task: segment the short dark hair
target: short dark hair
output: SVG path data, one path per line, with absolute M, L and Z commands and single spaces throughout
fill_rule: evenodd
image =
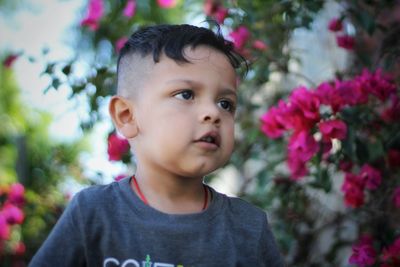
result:
M 159 25 L 146 27 L 139 30 L 132 34 L 121 50 L 118 58 L 117 71 L 118 71 L 121 59 L 127 55 L 134 54 L 138 54 L 144 57 L 151 54 L 155 63 L 159 62 L 161 54 L 163 53 L 168 57 L 180 63 L 189 63 L 190 61 L 186 59 L 183 52 L 184 48 L 189 47 L 195 48 L 200 45 L 205 45 L 213 48 L 226 55 L 234 69 L 239 68 L 244 62 L 247 72 L 247 67 L 246 60 L 238 53 L 234 49 L 233 43 L 225 39 L 222 35 L 218 24 L 216 33 L 209 29 L 186 24 L 181 25 Z

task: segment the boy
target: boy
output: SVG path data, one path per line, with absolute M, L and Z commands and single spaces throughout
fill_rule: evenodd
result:
M 75 196 L 48 238 L 31 262 L 30 266 L 129 266 L 162 267 L 185 266 L 244 266 L 248 267 L 263 266 L 283 266 L 264 212 L 242 200 L 228 197 L 203 184 L 203 177 L 225 164 L 231 155 L 234 144 L 234 114 L 237 101 L 235 68 L 241 64 L 241 57 L 232 50 L 232 44 L 208 29 L 187 25 L 162 25 L 142 29 L 132 35 L 121 51 L 118 61 L 118 74 L 117 95 L 111 98 L 109 108 L 112 119 L 118 131 L 128 139 L 135 155 L 137 166 L 135 175 L 109 185 L 97 186 L 86 189 Z

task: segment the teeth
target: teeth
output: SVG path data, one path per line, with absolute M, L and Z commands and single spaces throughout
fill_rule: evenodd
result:
M 210 136 L 205 136 L 207 137 L 202 138 L 203 141 L 211 143 L 214 143 L 214 138 Z

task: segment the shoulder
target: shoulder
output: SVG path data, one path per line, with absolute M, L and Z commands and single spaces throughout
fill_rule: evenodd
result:
M 228 196 L 224 194 L 218 192 L 213 189 L 213 194 L 216 194 L 216 198 L 221 198 L 223 202 L 223 207 L 221 211 L 226 216 L 232 217 L 243 223 L 247 223 L 251 225 L 258 225 L 258 226 L 267 224 L 267 215 L 265 211 L 258 207 L 240 198 Z

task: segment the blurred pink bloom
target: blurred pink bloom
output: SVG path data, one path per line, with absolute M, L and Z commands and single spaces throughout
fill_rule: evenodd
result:
M 353 245 L 352 250 L 352 254 L 349 259 L 349 263 L 351 264 L 355 264 L 360 267 L 370 266 L 374 264 L 376 260 L 376 252 L 374 248 L 373 247 L 373 241 L 371 237 L 367 236 L 363 236 L 357 244 Z
M 157 4 L 162 8 L 172 8 L 176 6 L 177 4 L 177 0 L 157 0 Z
M 388 107 L 382 111 L 381 116 L 381 117 L 386 123 L 390 123 L 398 121 L 400 121 L 400 117 L 397 115 L 400 114 L 400 100 L 398 96 L 393 94 L 391 97 L 389 107 Z M 400 165 L 400 164 L 398 165 L 399 167 Z
M 0 245 L 2 240 L 6 240 L 9 239 L 10 235 L 10 227 L 8 223 L 7 222 L 6 218 L 3 213 L 4 212 L 0 211 Z
M 391 168 L 400 168 L 400 150 L 392 149 L 391 148 L 388 152 L 388 163 Z
M 244 26 L 239 26 L 236 30 L 232 31 L 229 35 L 232 39 L 234 44 L 234 46 L 238 51 L 242 50 L 245 44 L 249 38 L 250 36 L 250 31 Z
M 228 14 L 228 9 L 224 8 L 220 2 L 215 0 L 205 0 L 204 3 L 203 9 L 206 15 L 211 17 L 216 20 L 219 24 L 222 24 L 227 16 Z
M 390 76 L 383 74 L 381 70 L 378 70 L 372 73 L 365 69 L 362 74 L 355 79 L 365 88 L 363 89 L 372 94 L 382 101 L 386 100 L 392 95 L 396 93 L 396 86 L 394 82 Z
M 14 204 L 18 206 L 20 206 L 24 204 L 25 200 L 24 193 L 25 195 L 25 189 L 23 185 L 19 183 L 15 183 L 11 185 L 8 194 L 8 202 Z
M 129 143 L 127 139 L 119 137 L 117 134 L 114 133 L 109 135 L 108 140 L 108 152 L 109 160 L 112 161 L 117 161 L 122 159 L 123 154 L 127 153 L 129 150 Z
M 8 203 L 4 205 L 2 209 L 3 216 L 4 216 L 8 224 L 12 225 L 15 224 L 22 224 L 22 223 L 24 219 L 24 214 L 22 210 L 16 206 Z
M 253 43 L 253 47 L 258 50 L 263 51 L 267 50 L 268 47 L 267 46 L 262 40 L 255 40 Z
M 319 127 L 321 134 L 322 132 L 323 140 L 327 141 L 335 138 L 341 140 L 345 139 L 345 138 L 347 134 L 347 126 L 342 120 L 336 119 L 334 120 L 324 121 L 320 123 L 319 122 Z
M 308 170 L 304 161 L 302 161 L 297 157 L 292 155 L 288 155 L 287 160 L 287 164 L 291 174 L 291 177 L 289 177 L 293 180 L 298 180 L 308 174 Z
M 387 266 L 391 267 L 394 266 L 399 266 L 400 264 L 400 237 L 398 237 L 391 245 L 383 249 L 382 256 L 382 260 L 386 261 L 387 262 L 391 262 L 391 264 Z
M 136 9 L 136 1 L 134 0 L 128 0 L 125 6 L 123 11 L 123 15 L 129 18 L 133 17 L 135 13 Z
M 336 38 L 337 45 L 342 48 L 349 50 L 353 50 L 355 45 L 355 41 L 354 37 L 347 35 L 337 35 Z
M 343 25 L 341 20 L 337 18 L 334 18 L 330 20 L 328 25 L 328 29 L 333 32 L 337 32 L 342 30 L 343 29 Z
M 26 250 L 26 247 L 24 243 L 22 242 L 18 242 L 14 245 L 13 250 L 13 254 L 16 255 L 20 256 L 24 254 Z
M 393 197 L 392 200 L 393 198 L 393 202 L 396 208 L 400 208 L 400 186 L 398 188 L 397 186 L 394 190 Z
M 290 119 L 291 127 L 297 132 L 311 129 L 320 119 L 319 109 L 320 105 L 320 101 L 318 95 L 313 91 L 308 90 L 304 87 L 298 87 L 292 91 L 289 97 L 289 106 L 291 118 Z
M 3 62 L 3 66 L 6 68 L 11 68 L 12 64 L 16 61 L 16 59 L 20 56 L 16 54 L 11 54 L 9 55 L 5 58 Z
M 355 208 L 362 206 L 364 203 L 364 184 L 360 176 L 355 175 L 351 173 L 347 173 L 346 172 L 344 181 L 341 188 L 342 192 L 344 192 L 344 199 L 345 205 L 350 207 Z
M 364 180 L 366 188 L 373 190 L 377 189 L 381 183 L 382 178 L 381 175 L 380 171 L 378 169 L 374 168 L 368 164 L 364 164 L 361 169 L 360 174 L 361 178 Z
M 347 172 L 351 171 L 352 167 L 353 167 L 353 163 L 349 160 L 341 160 L 339 164 L 339 169 L 345 172 Z
M 280 106 L 276 107 L 273 107 L 269 109 L 266 113 L 261 116 L 261 120 L 262 124 L 261 129 L 264 134 L 271 138 L 277 138 L 282 136 L 286 129 L 285 122 L 284 111 L 285 107 L 285 103 L 281 100 L 278 105 Z
M 363 104 L 367 103 L 368 99 L 368 92 L 363 85 L 358 82 L 356 77 L 355 80 L 351 80 L 345 81 L 336 80 L 335 84 L 337 96 L 341 98 L 342 103 L 342 106 L 346 105 L 355 106 L 353 105 Z
M 118 182 L 119 181 L 128 176 L 124 174 L 121 174 L 117 176 L 113 179 Z
M 122 37 L 118 39 L 115 43 L 115 48 L 117 53 L 119 53 L 122 48 L 123 48 L 125 44 L 128 40 L 128 38 L 126 37 Z
M 86 17 L 81 21 L 81 26 L 86 26 L 90 28 L 90 29 L 94 31 L 98 29 L 99 25 L 99 21 L 100 21 L 104 11 L 103 2 L 102 0 L 90 0 L 88 9 Z
M 316 153 L 317 152 L 319 147 L 317 142 L 316 141 L 313 136 L 306 131 L 302 131 L 300 132 L 292 135 L 291 139 L 289 140 L 288 149 L 290 155 L 294 156 L 304 162 L 306 162 L 312 158 Z

